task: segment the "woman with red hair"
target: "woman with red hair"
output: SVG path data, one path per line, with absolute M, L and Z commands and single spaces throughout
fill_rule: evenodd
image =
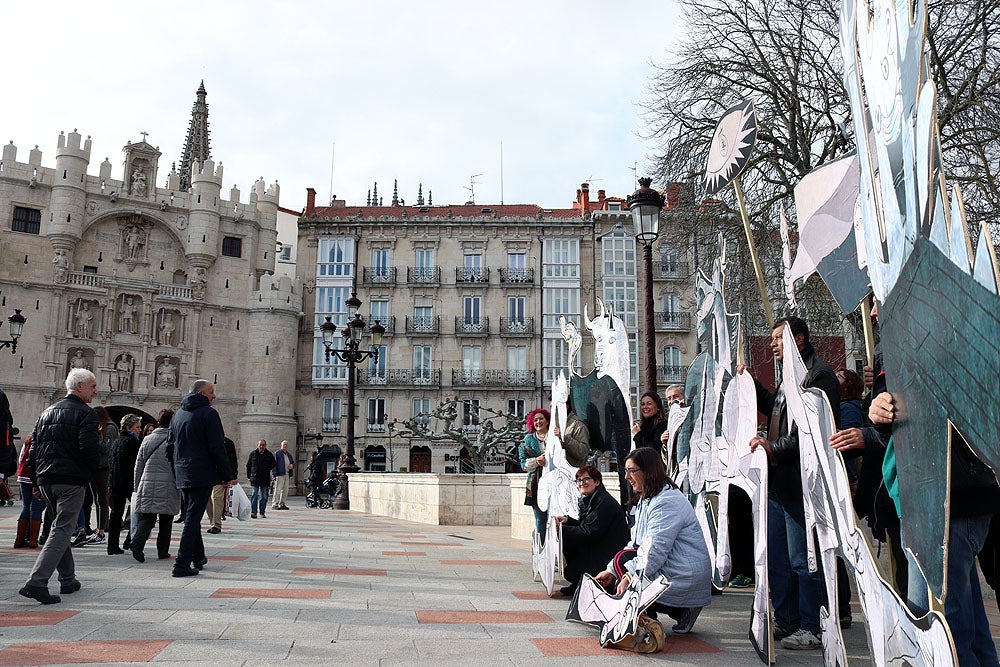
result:
M 550 422 L 550 415 L 549 411 L 539 407 L 528 414 L 526 420 L 527 435 L 517 451 L 522 469 L 529 474 L 526 487 L 525 504 L 531 506 L 535 515 L 536 530 L 542 543 L 544 543 L 547 520 L 547 513 L 540 510 L 537 505 L 537 491 L 542 469 L 546 464 L 545 449 L 545 441 L 548 434 Z

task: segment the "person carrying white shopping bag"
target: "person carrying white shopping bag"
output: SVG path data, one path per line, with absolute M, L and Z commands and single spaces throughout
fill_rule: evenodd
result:
M 241 485 L 237 484 L 232 487 L 231 498 L 229 508 L 231 514 L 241 521 L 245 521 L 250 518 L 251 510 L 251 502 L 245 491 Z

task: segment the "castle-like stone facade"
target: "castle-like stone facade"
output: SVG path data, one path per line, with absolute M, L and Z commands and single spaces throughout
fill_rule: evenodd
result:
M 54 161 L 46 164 L 37 145 L 21 162 L 14 142 L 3 147 L 0 173 L 0 316 L 19 308 L 28 319 L 15 355 L 0 353 L 0 386 L 8 395 L 16 424 L 25 436 L 45 407 L 64 394 L 63 381 L 70 367 L 87 367 L 97 375 L 100 393 L 96 403 L 107 406 L 112 415 L 138 410 L 154 417 L 161 408 L 176 408 L 193 380 L 204 377 L 217 383 L 217 406 L 227 433 L 239 446 L 241 462 L 260 437 L 276 444 L 283 438 L 295 443 L 297 430 L 294 416 L 296 347 L 302 296 L 290 277 L 275 278 L 279 186 L 257 181 L 245 202 L 236 186 L 222 197 L 223 167 L 209 159 L 193 164 L 189 189 L 181 190 L 178 171 L 161 176 L 160 151 L 144 140 L 126 145 L 120 173 L 107 158 L 91 174 L 92 142 L 76 131 L 58 136 Z

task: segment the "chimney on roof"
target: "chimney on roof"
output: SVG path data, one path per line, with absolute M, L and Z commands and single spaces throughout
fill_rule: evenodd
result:
M 683 182 L 669 182 L 666 187 L 666 208 L 671 209 L 679 207 L 682 199 L 684 184 Z
M 590 211 L 589 183 L 585 182 L 580 185 L 579 196 L 579 206 L 581 213 L 581 218 L 586 218 Z
M 307 190 L 307 201 L 305 213 L 305 216 L 311 216 L 315 212 L 316 204 L 316 190 L 310 186 Z
M 602 189 L 598 191 L 598 202 L 603 202 L 606 198 L 606 191 Z

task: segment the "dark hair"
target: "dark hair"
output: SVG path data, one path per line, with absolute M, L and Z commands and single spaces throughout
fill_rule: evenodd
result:
M 642 399 L 648 397 L 653 400 L 657 408 L 657 412 L 652 419 L 652 423 L 658 423 L 666 419 L 666 415 L 661 397 L 655 392 L 650 391 L 643 394 L 640 398 L 640 405 Z M 640 419 L 644 422 L 645 418 Z
M 169 409 L 163 409 L 158 413 L 157 418 L 157 426 L 161 428 L 165 428 L 169 427 L 172 418 L 174 414 L 174 411 Z
M 654 497 L 662 491 L 664 487 L 677 488 L 666 472 L 660 453 L 651 447 L 639 447 L 632 451 L 625 460 L 625 464 L 630 460 L 644 473 L 644 487 L 639 499 L 646 499 Z
M 793 337 L 802 334 L 804 337 L 804 343 L 809 343 L 810 341 L 808 324 L 802 319 L 795 316 L 786 316 L 775 321 L 771 331 L 785 324 L 789 325 Z
M 837 374 L 843 376 L 841 400 L 844 401 L 860 399 L 863 392 L 863 383 L 862 379 L 855 371 L 845 368 L 841 368 L 837 370 Z
M 104 406 L 96 406 L 92 409 L 97 413 L 100 426 L 111 423 L 114 423 L 107 410 Z
M 540 413 L 544 415 L 547 421 L 551 423 L 551 417 L 549 411 L 543 408 L 537 408 L 529 412 L 526 418 L 526 427 L 527 433 L 534 433 L 535 431 L 533 422 L 535 415 Z
M 598 484 L 602 483 L 602 474 L 596 467 L 589 465 L 578 468 L 575 478 L 578 479 L 585 476 L 589 477 Z

